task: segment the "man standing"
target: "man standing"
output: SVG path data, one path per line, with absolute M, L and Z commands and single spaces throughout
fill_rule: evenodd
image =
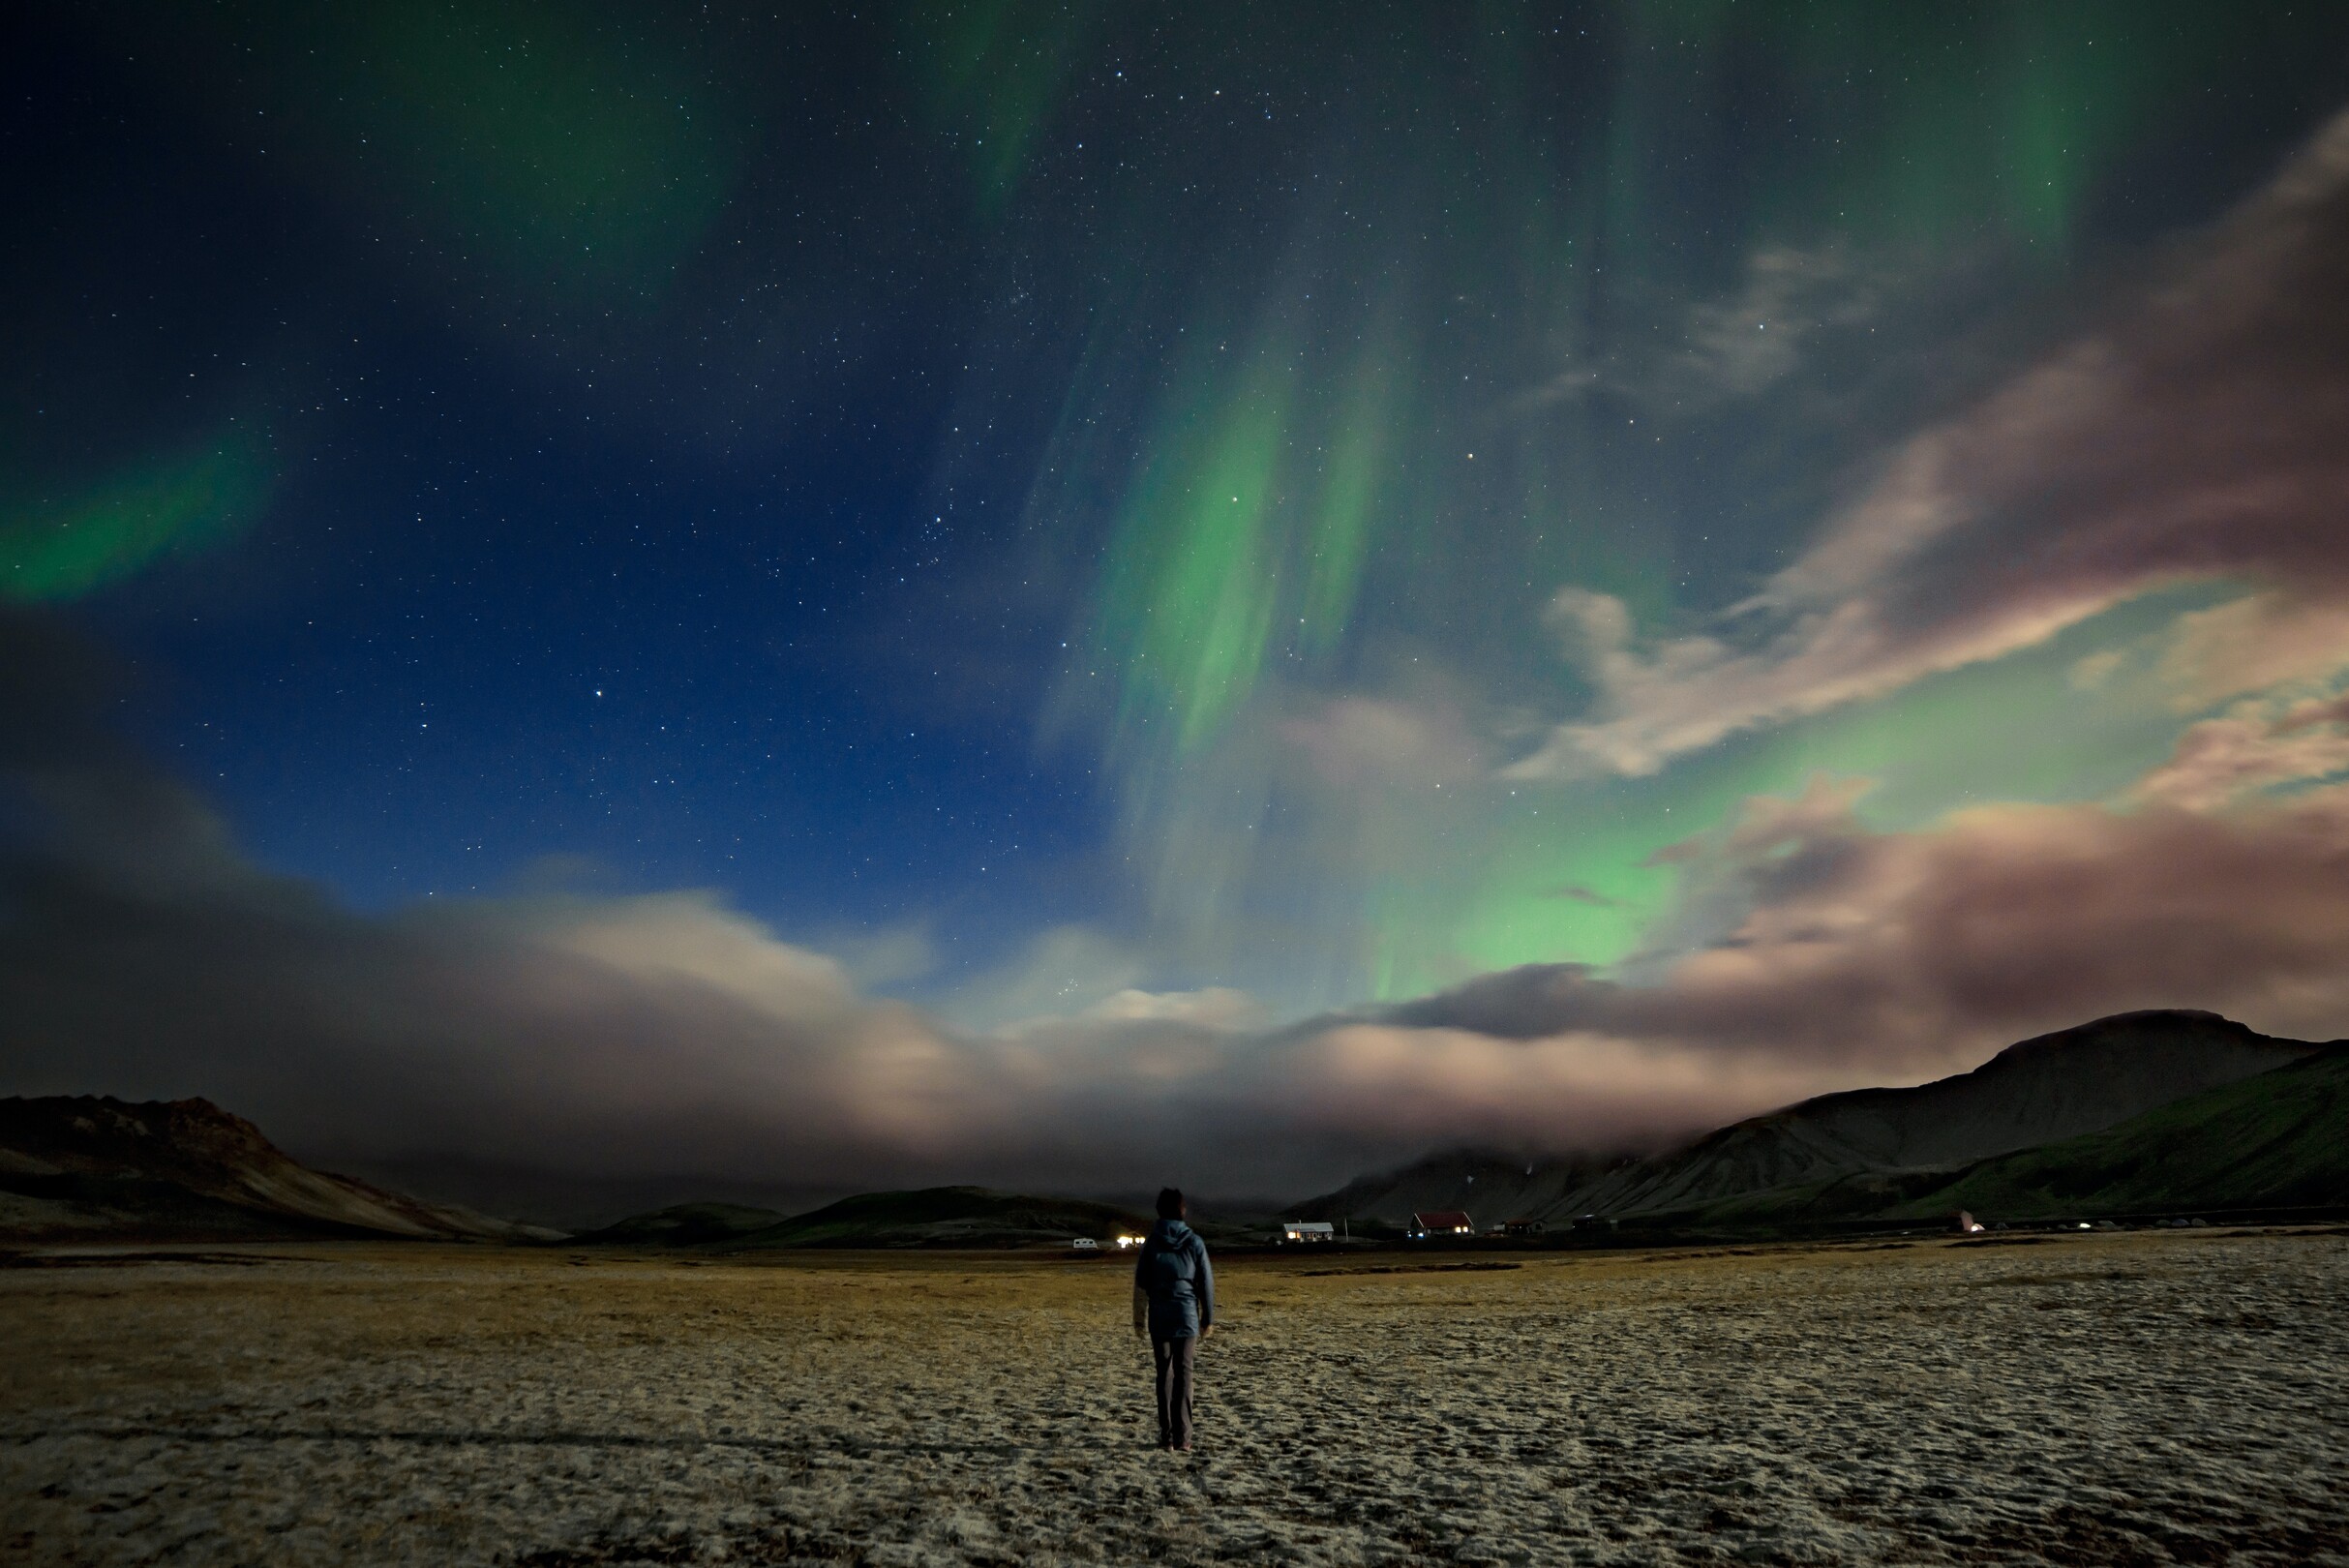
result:
M 1179 1189 L 1161 1190 L 1156 1205 L 1159 1221 L 1144 1243 L 1136 1265 L 1132 1305 L 1134 1333 L 1150 1337 L 1154 1356 L 1160 1447 L 1186 1452 L 1192 1448 L 1192 1379 L 1196 1343 L 1212 1331 L 1214 1312 L 1214 1275 L 1203 1241 L 1185 1223 L 1186 1202 Z

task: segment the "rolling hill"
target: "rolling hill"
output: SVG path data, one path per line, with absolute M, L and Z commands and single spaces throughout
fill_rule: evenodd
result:
M 722 1202 L 694 1202 L 629 1217 L 604 1227 L 572 1236 L 573 1245 L 606 1245 L 660 1248 L 704 1246 L 735 1241 L 781 1223 L 788 1218 L 780 1211 Z
M 1501 1151 L 1469 1148 L 1437 1152 L 1398 1170 L 1361 1177 L 1338 1191 L 1280 1211 L 1284 1218 L 1313 1221 L 1348 1220 L 1367 1232 L 1401 1229 L 1412 1213 L 1463 1208 L 1483 1225 L 1520 1217 L 1550 1219 L 1562 1213 L 1571 1219 L 1574 1199 L 1613 1170 L 1636 1163 L 1629 1160 L 1537 1159 L 1514 1156 Z
M 2121 1014 L 2016 1043 L 1972 1071 L 1911 1088 L 1858 1090 L 1822 1097 L 1739 1122 L 1659 1157 L 1597 1166 L 1584 1160 L 1515 1161 L 1492 1155 L 1447 1153 L 1297 1206 L 1292 1214 L 1400 1222 L 1412 1209 L 1464 1208 L 1483 1225 L 1522 1214 L 1557 1224 L 1587 1213 L 1641 1223 L 1732 1225 L 1865 1216 L 1920 1200 L 1969 1165 L 2113 1128 L 2149 1111 L 2302 1061 L 2326 1049 L 2313 1043 L 2267 1037 L 2211 1012 L 2155 1010 Z
M 1972 1071 L 1908 1089 L 1870 1089 L 1826 1096 L 1725 1128 L 1680 1153 L 1612 1174 L 1578 1198 L 1586 1210 L 1611 1215 L 1680 1216 L 1718 1221 L 1805 1207 L 1821 1218 L 1870 1212 L 1905 1196 L 1922 1176 L 2113 1127 L 2151 1109 L 2301 1060 L 2320 1049 L 2312 1043 L 2266 1037 L 2213 1013 L 2163 1010 L 2123 1014 L 2019 1042 Z
M 253 1125 L 201 1099 L 132 1103 L 106 1097 L 0 1098 L 0 1236 L 35 1242 L 311 1239 L 330 1237 L 389 1237 L 429 1240 L 520 1241 L 554 1235 L 453 1207 L 427 1203 L 355 1180 L 309 1169 L 279 1150 Z
M 2262 1074 L 2171 1103 L 2105 1131 L 1981 1162 L 1951 1182 L 1890 1211 L 1897 1216 L 1931 1216 L 1961 1209 L 2006 1219 L 2185 1212 L 2192 1210 L 2267 1210 L 2349 1204 L 2349 1048 L 2334 1047 Z
M 1149 1221 L 1110 1204 L 1001 1192 L 975 1187 L 943 1188 L 861 1194 L 734 1238 L 729 1245 L 747 1249 L 820 1248 L 993 1248 L 1066 1244 L 1077 1236 L 1107 1240 L 1120 1232 L 1146 1231 Z

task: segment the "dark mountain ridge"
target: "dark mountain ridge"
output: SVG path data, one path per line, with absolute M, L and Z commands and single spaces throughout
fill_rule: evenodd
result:
M 1952 1181 L 1891 1211 L 1898 1216 L 1931 1216 L 1962 1209 L 2019 1220 L 2095 1215 L 2177 1213 L 2190 1209 L 2280 1211 L 2349 1204 L 2349 1046 L 2331 1045 L 2286 1066 L 2167 1104 L 2105 1131 L 1978 1162 Z
M 1106 1242 L 1119 1233 L 1145 1233 L 1151 1221 L 1115 1206 L 1086 1200 L 1004 1192 L 977 1187 L 959 1186 L 860 1194 L 733 1238 L 728 1245 L 749 1249 L 936 1247 L 993 1248 L 1067 1244 L 1080 1236 Z
M 1725 1128 L 1678 1154 L 1611 1175 L 1577 1198 L 1587 1210 L 1613 1215 L 1701 1210 L 1725 1201 L 1749 1203 L 1762 1194 L 1822 1189 L 1851 1178 L 1960 1168 L 1982 1160 L 2100 1131 L 2178 1100 L 2288 1065 L 2321 1049 L 2311 1042 L 2270 1038 L 2213 1013 L 2165 1009 L 2116 1015 L 2019 1042 L 1971 1071 L 1906 1089 L 1865 1089 L 1822 1097 Z
M 1518 1218 L 1545 1218 L 1572 1210 L 1573 1200 L 1611 1173 L 1639 1163 L 1635 1157 L 1527 1157 L 1501 1150 L 1470 1147 L 1436 1152 L 1400 1170 L 1360 1177 L 1338 1191 L 1281 1210 L 1283 1218 L 1312 1221 L 1349 1220 L 1373 1226 L 1401 1227 L 1413 1213 L 1464 1208 L 1483 1225 Z
M 1003 1191 L 971 1185 L 861 1193 L 795 1215 L 727 1203 L 698 1202 L 642 1214 L 570 1238 L 573 1245 L 719 1251 L 784 1249 L 1000 1248 L 1065 1247 L 1082 1237 L 1109 1246 L 1119 1234 L 1144 1235 L 1152 1223 L 1143 1205 L 1085 1198 Z M 1231 1211 L 1216 1206 L 1204 1213 L 1194 1207 L 1190 1222 L 1213 1243 L 1261 1243 L 1271 1222 L 1266 1211 Z
M 1400 1226 L 1414 1210 L 1465 1209 L 1482 1227 L 1523 1217 L 1558 1226 L 1590 1213 L 1637 1227 L 1747 1227 L 1973 1211 L 2014 1217 L 2349 1203 L 2349 1045 L 2273 1039 L 2207 1011 L 2125 1013 L 2016 1043 L 1973 1070 L 1911 1088 L 1860 1090 L 1825 1096 L 1745 1120 L 1651 1158 L 1529 1158 L 1494 1151 L 1450 1150 L 1285 1210 L 1291 1216 Z M 35 1242 L 360 1237 L 526 1242 L 557 1235 L 302 1166 L 245 1121 L 202 1100 L 134 1103 L 98 1096 L 0 1100 L 0 1235 Z M 860 1194 L 795 1215 L 744 1204 L 694 1203 L 639 1216 L 578 1239 L 614 1245 L 743 1249 L 1046 1246 L 1146 1229 L 1148 1221 L 1124 1205 L 956 1187 Z M 1256 1232 L 1207 1223 L 1237 1241 Z
M 1382 1177 L 1368 1178 L 1290 1211 L 1301 1216 L 1400 1222 L 1413 1210 L 1464 1207 L 1482 1226 L 1521 1216 L 1557 1223 L 1590 1212 L 1613 1219 L 1749 1220 L 1804 1207 L 1821 1216 L 1867 1214 L 1913 1199 L 1979 1161 L 2103 1131 L 2176 1101 L 2290 1066 L 2329 1049 L 2311 1042 L 2270 1038 L 2212 1012 L 2161 1010 L 2119 1014 L 2016 1043 L 1969 1072 L 1908 1088 L 1855 1090 L 1821 1097 L 1725 1127 L 1676 1150 L 1598 1169 L 1586 1159 L 1508 1161 L 1496 1155 L 1444 1153 Z
M 308 1168 L 276 1147 L 252 1124 L 201 1099 L 132 1103 L 108 1097 L 0 1098 L 0 1234 L 45 1242 L 133 1240 L 241 1240 L 376 1236 L 426 1240 L 521 1241 L 552 1235 L 451 1206 L 427 1203 L 355 1180 Z
M 670 1206 L 656 1211 L 630 1216 L 605 1226 L 571 1236 L 572 1245 L 618 1246 L 651 1248 L 688 1248 L 729 1243 L 785 1221 L 787 1215 L 772 1209 L 716 1201 L 703 1201 Z

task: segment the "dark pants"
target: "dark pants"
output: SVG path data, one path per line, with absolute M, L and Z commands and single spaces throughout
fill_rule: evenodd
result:
M 1152 1344 L 1156 1372 L 1156 1390 L 1160 1444 L 1186 1449 L 1191 1444 L 1193 1366 L 1197 1340 L 1188 1337 L 1170 1340 L 1153 1338 Z

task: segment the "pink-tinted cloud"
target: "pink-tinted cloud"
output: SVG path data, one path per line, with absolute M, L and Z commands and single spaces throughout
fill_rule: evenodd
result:
M 794 947 L 709 895 L 485 902 L 380 920 L 345 912 L 253 872 L 166 890 L 55 861 L 16 864 L 0 939 L 0 1077 L 11 1091 L 209 1095 L 253 1115 L 299 1148 L 344 1159 L 488 1158 L 586 1174 L 683 1172 L 837 1188 L 952 1180 L 1125 1189 L 1168 1176 L 1212 1190 L 1299 1193 L 1431 1144 L 1480 1140 L 1572 1148 L 1649 1142 L 1821 1091 L 1930 1076 L 1977 1062 L 2012 1040 L 2111 1011 L 2159 1004 L 2212 1008 L 2274 1032 L 2333 1036 L 2349 1021 L 2349 790 L 2334 787 L 2205 812 L 2168 804 L 1992 807 L 1924 832 L 1872 833 L 1852 817 L 1848 790 L 1754 804 L 1739 822 L 1678 852 L 1692 889 L 1743 908 L 1727 935 L 1633 986 L 1569 967 L 1515 971 L 1404 1007 L 1265 1031 L 1234 996 L 1122 997 L 1088 1012 L 975 1034 L 856 990 L 832 961 Z
M 1461 705 L 1427 697 L 1415 701 L 1350 695 L 1331 699 L 1310 711 L 1286 719 L 1280 728 L 1283 739 L 1306 755 L 1319 783 L 1336 790 L 1356 791 L 1376 788 L 1419 789 L 1475 779 L 1486 769 L 1482 749 L 1464 722 Z
M 1533 1038 L 1577 1031 L 1657 1046 L 1837 1067 L 1858 1081 L 1921 1077 L 1981 1060 L 2004 1042 L 2108 1012 L 2159 1006 L 2210 1008 L 2273 1032 L 2329 1037 L 2349 1031 L 2349 794 L 2340 785 L 2210 812 L 2153 802 L 2132 807 L 2004 805 L 1967 811 L 1925 832 L 1877 833 L 1851 814 L 1851 791 L 1821 786 L 1798 801 L 1754 801 L 1740 823 L 1679 850 L 1693 896 L 1725 895 L 1745 911 L 1724 937 L 1665 966 L 1654 985 L 1625 986 L 1572 968 L 1539 968 L 1494 977 L 1393 1011 L 1396 1021 Z M 2169 768 L 2193 767 L 2192 744 Z
M 834 1190 L 956 1181 L 1123 1191 L 1171 1178 L 1212 1191 L 1297 1195 L 1435 1141 L 1474 1134 L 1542 1143 L 1690 1131 L 1714 1116 L 1818 1087 L 1821 1074 L 1757 1060 L 1737 1070 L 1611 1040 L 1514 1040 L 1358 1021 L 1267 1034 L 1247 1000 L 1225 992 L 1159 997 L 1129 990 L 1088 1011 L 978 1034 L 852 989 L 836 964 L 788 944 L 709 895 L 479 902 L 379 920 L 339 910 L 259 876 L 171 890 L 133 889 L 56 863 L 17 867 L 8 890 L 16 916 L 0 932 L 0 1091 L 209 1097 L 252 1116 L 291 1147 L 323 1160 L 429 1167 L 436 1160 L 514 1164 L 599 1179 L 674 1174 Z
M 2349 738 L 2337 721 L 2338 703 L 2307 703 L 2275 718 L 2264 715 L 2249 704 L 2229 716 L 2193 724 L 2181 737 L 2170 759 L 2140 781 L 2133 792 L 2138 799 L 2204 811 L 2221 807 L 2243 796 L 2349 772 Z

